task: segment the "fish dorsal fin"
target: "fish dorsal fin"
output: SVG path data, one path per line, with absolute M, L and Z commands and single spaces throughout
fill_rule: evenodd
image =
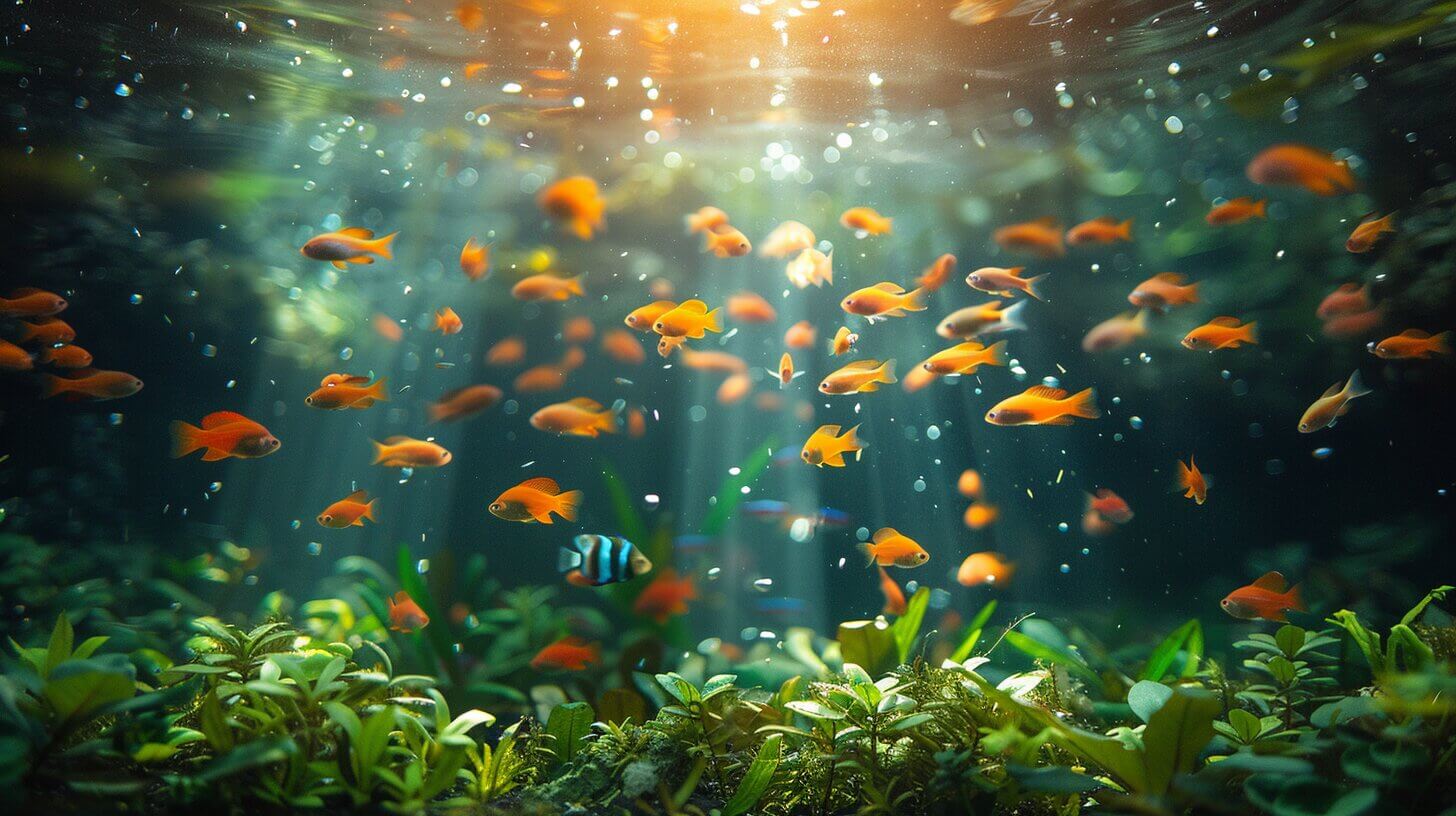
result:
M 370 377 L 361 375 L 341 375 L 334 382 L 341 384 L 361 384 L 369 382 Z
M 841 425 L 825 425 L 820 427 L 816 433 L 816 435 L 822 434 L 837 438 L 841 431 Z
M 229 411 L 219 411 L 210 414 L 204 417 L 201 422 L 202 429 L 212 429 L 224 425 L 236 422 L 248 422 L 252 421 L 240 413 Z
M 1241 325 L 1241 321 L 1237 318 L 1232 316 L 1218 316 L 1209 321 L 1209 325 L 1227 327 L 1237 327 Z
M 872 538 L 872 542 L 878 545 L 891 538 L 902 536 L 895 528 L 886 527 L 877 531 Z
M 902 293 L 905 291 L 903 287 L 892 282 L 882 282 L 874 285 L 872 288 L 896 294 Z
M 976 308 L 983 310 L 998 310 L 1003 301 L 999 299 L 995 300 L 992 300 L 982 304 Z
M 706 314 L 707 310 L 707 305 L 703 301 L 695 299 L 689 299 L 675 308 L 692 313 L 701 314 Z
M 1328 398 L 1337 395 L 1342 390 L 1343 386 L 1340 382 L 1333 384 L 1323 393 L 1322 398 Z
M 1283 575 L 1276 571 L 1271 571 L 1266 573 L 1253 582 L 1252 586 L 1262 589 L 1277 593 L 1283 593 L 1287 588 L 1287 583 Z
M 1416 339 L 1426 339 L 1431 336 L 1430 333 L 1420 329 L 1411 328 L 1402 332 L 1399 336 Z
M 1172 284 L 1182 284 L 1186 279 L 1184 275 L 1174 272 L 1165 272 L 1156 274 L 1153 279 L 1166 282 Z
M 519 487 L 538 491 L 552 495 L 556 495 L 560 493 L 560 488 L 557 482 L 553 478 L 541 476 L 529 479 L 521 483 Z
M 1110 225 L 1114 226 L 1119 223 L 1116 219 L 1110 216 L 1102 216 L 1093 219 L 1088 223 L 1100 225 Z
M 354 227 L 350 227 L 339 230 L 339 234 L 357 238 L 370 239 L 374 238 L 374 232 L 366 228 Z
M 1056 400 L 1060 400 L 1064 399 L 1068 396 L 1068 392 L 1062 389 L 1041 385 L 1030 387 L 1026 392 L 1027 395 Z
M 649 305 L 653 308 L 668 310 L 676 308 L 678 304 L 670 300 L 658 300 Z
M 587 410 L 596 411 L 600 411 L 602 408 L 601 404 L 589 398 L 583 397 L 580 397 L 569 400 L 566 404 Z
M 385 439 L 384 443 L 388 445 L 394 445 L 414 441 L 412 438 L 404 435 L 394 435 Z
M 950 350 L 965 353 L 971 353 L 985 350 L 986 346 L 980 342 L 972 341 L 968 341 L 959 344 Z
M 853 362 L 844 366 L 840 371 L 863 371 L 872 370 L 878 368 L 880 364 L 878 361 L 868 359 Z
M 345 501 L 360 503 L 367 503 L 368 499 L 367 491 L 363 489 L 359 489 L 345 497 Z
M 1030 222 L 1032 224 L 1051 228 L 1060 226 L 1059 222 L 1056 217 L 1052 216 L 1041 217 Z

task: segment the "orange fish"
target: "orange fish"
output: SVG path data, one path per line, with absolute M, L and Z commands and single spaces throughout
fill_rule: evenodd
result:
M 815 342 L 817 332 L 813 324 L 808 321 L 801 321 L 791 326 L 786 332 L 784 338 L 785 345 L 791 349 L 801 350 L 811 348 Z
M 916 279 L 917 286 L 927 292 L 934 292 L 944 286 L 956 272 L 957 260 L 954 255 L 948 253 L 940 256 Z
M 1005 586 L 1015 574 L 1016 565 L 998 553 L 988 551 L 971 554 L 964 559 L 957 571 L 956 581 L 966 587 L 983 586 Z
M 882 610 L 882 614 L 891 615 L 903 615 L 907 607 L 906 599 L 902 589 L 889 575 L 883 567 L 878 567 L 880 578 L 880 588 L 885 600 L 885 604 Z
M 1337 339 L 1365 336 L 1381 326 L 1385 318 L 1383 306 L 1376 306 L 1365 311 L 1341 314 L 1333 316 L 1323 322 L 1321 331 L 1325 336 Z
M 1125 313 L 1106 320 L 1090 329 L 1081 342 L 1083 350 L 1091 353 L 1121 349 L 1137 341 L 1147 335 L 1147 310 L 1141 309 L 1136 312 Z
M 682 350 L 681 358 L 684 365 L 696 370 L 713 371 L 732 374 L 747 373 L 748 367 L 742 358 L 730 353 L 714 350 L 698 351 L 685 347 Z
M 594 400 L 582 397 L 544 407 L 530 417 L 530 424 L 539 430 L 564 435 L 596 437 L 604 433 L 616 433 L 618 426 L 618 410 L 604 408 Z
M 1062 389 L 1038 384 L 1029 388 L 1022 393 L 1002 400 L 988 411 L 985 418 L 988 423 L 1003 426 L 1040 425 L 1068 425 L 1073 423 L 1073 418 L 1096 419 L 1101 415 L 1094 401 L 1095 397 L 1093 389 L 1089 388 L 1069 396 L 1068 392 Z
M 36 359 L 40 362 L 58 368 L 84 368 L 90 366 L 93 361 L 93 356 L 85 349 L 75 345 L 67 345 L 58 347 L 46 347 L 39 352 Z M 24 354 L 18 347 L 9 346 Z
M 660 357 L 665 358 L 670 357 L 673 351 L 680 349 L 686 350 L 686 337 L 676 337 L 662 336 L 659 341 L 657 347 L 657 351 Z
M 892 282 L 883 282 L 854 291 L 841 301 L 841 308 L 847 313 L 867 317 L 871 323 L 889 318 L 906 316 L 906 312 L 917 312 L 927 309 L 923 302 L 924 290 L 916 289 L 907 293 L 904 288 Z
M 54 315 L 66 309 L 68 305 L 67 301 L 58 295 L 33 287 L 21 287 L 12 291 L 9 298 L 0 297 L 0 317 L 12 318 L 27 317 L 44 317 Z
M 1209 485 L 1208 481 L 1198 468 L 1191 455 L 1186 465 L 1180 460 L 1178 464 L 1177 486 L 1185 491 L 1184 498 L 1193 498 L 1197 505 L 1202 505 L 1206 502 Z
M 376 313 L 372 320 L 372 327 L 379 336 L 390 342 L 399 342 L 403 336 L 403 331 L 398 322 L 383 313 Z
M 742 232 L 728 224 L 721 224 L 704 233 L 705 240 L 703 251 L 710 252 L 718 258 L 741 257 L 748 254 L 751 250 L 751 245 L 748 239 Z
M 964 25 L 974 26 L 982 25 L 1012 14 L 1026 5 L 1025 0 L 958 0 L 949 15 L 951 19 Z M 1051 0 L 1043 0 L 1049 6 Z M 1037 6 L 1033 2 L 1032 7 Z
M 717 207 L 709 206 L 704 206 L 694 213 L 685 216 L 686 227 L 689 234 L 705 233 L 719 226 L 727 225 L 729 221 L 727 213 Z
M 1210 226 L 1227 226 L 1241 224 L 1256 218 L 1265 219 L 1267 202 L 1261 199 L 1256 201 L 1249 197 L 1238 197 L 1216 205 L 1206 214 L 1205 219 Z
M 1323 299 L 1316 311 L 1316 316 L 1321 320 L 1327 320 L 1335 316 L 1367 311 L 1371 306 L 1368 287 L 1354 282 L 1347 282 L 1339 286 Z
M 1164 272 L 1156 275 L 1139 284 L 1128 296 L 1129 302 L 1138 307 L 1155 309 L 1165 313 L 1174 308 L 1199 302 L 1198 293 L 1198 283 L 1182 285 L 1186 279 L 1183 275 L 1171 272 Z
M 388 599 L 388 614 L 391 630 L 407 634 L 423 628 L 428 625 L 430 619 L 419 605 L 410 597 L 406 591 L 402 590 Z
M 639 365 L 645 361 L 645 353 L 639 341 L 629 332 L 622 329 L 614 328 L 603 333 L 600 343 L 601 349 L 616 361 L 624 364 Z
M 489 409 L 499 403 L 503 395 L 501 389 L 495 386 L 486 384 L 477 384 L 449 391 L 428 407 L 429 422 L 452 422 L 466 419 Z
M 355 491 L 346 497 L 329 505 L 316 519 L 321 526 L 337 529 L 341 529 L 353 526 L 364 526 L 363 520 L 377 521 L 374 504 L 378 500 L 370 500 L 365 490 L 360 489 Z
M 816 241 L 813 231 L 805 225 L 796 221 L 785 221 L 774 229 L 765 240 L 760 249 L 760 254 L 765 257 L 783 258 L 813 247 Z
M 704 301 L 692 299 L 661 315 L 652 325 L 653 331 L 664 337 L 685 337 L 691 339 L 698 339 L 704 337 L 706 332 L 721 333 L 722 329 L 719 321 L 722 308 L 715 308 L 710 311 Z
M 490 272 L 490 246 L 476 243 L 475 238 L 470 236 L 462 249 L 459 261 L 461 269 L 468 279 L 475 281 L 487 277 Z
M 1086 503 L 1087 509 L 1116 524 L 1126 524 L 1133 518 L 1134 514 L 1127 502 L 1113 491 L 1107 488 L 1100 488 L 1093 494 L 1088 494 Z
M 1229 316 L 1220 316 L 1213 319 L 1207 323 L 1188 332 L 1182 340 L 1182 345 L 1190 350 L 1209 351 L 1237 348 L 1245 344 L 1257 344 L 1255 333 L 1257 324 L 1253 321 L 1241 324 L 1238 318 Z
M 453 454 L 435 442 L 415 439 L 404 435 L 393 435 L 382 442 L 372 441 L 375 453 L 373 464 L 389 467 L 409 468 L 438 467 L 450 463 Z
M 1287 622 L 1286 612 L 1290 610 L 1305 611 L 1298 586 L 1290 588 L 1282 574 L 1276 571 L 1269 571 L 1249 585 L 1236 589 L 1219 603 L 1226 613 L 1235 618 L 1246 620 L 1260 619 L 1277 622 Z
M 876 531 L 869 542 L 863 542 L 859 545 L 866 557 L 866 567 L 876 564 L 882 567 L 893 566 L 904 568 L 912 568 L 920 566 L 928 562 L 930 555 L 919 543 L 890 527 L 885 527 Z
M 853 452 L 856 462 L 860 459 L 863 449 L 868 446 L 858 438 L 857 431 L 860 426 L 856 425 L 841 434 L 841 426 L 833 424 L 825 424 L 815 430 L 805 443 L 801 451 L 803 461 L 817 467 L 845 467 L 844 455 Z
M 368 408 L 376 402 L 388 401 L 388 396 L 385 390 L 386 381 L 382 378 L 368 385 L 370 377 L 335 374 L 324 378 L 320 387 L 306 398 L 305 402 L 308 406 L 325 410 L 362 409 Z
M 892 233 L 892 219 L 881 215 L 874 208 L 860 206 L 848 209 L 840 216 L 839 223 L 846 228 L 869 235 L 886 235 Z
M 1322 197 L 1355 191 L 1357 184 L 1348 165 L 1327 152 L 1299 144 L 1283 144 L 1267 148 L 1252 159 L 1246 169 L 1246 176 L 1256 184 L 1299 186 Z
M 1132 241 L 1131 230 L 1133 224 L 1133 219 L 1124 220 L 1120 222 L 1114 218 L 1105 216 L 1081 223 L 1069 229 L 1066 234 L 1066 242 L 1071 245 L 1106 244 Z
M 491 67 L 491 63 L 487 62 L 466 62 L 463 69 L 465 78 L 470 79 L 487 70 Z
M 967 498 L 976 499 L 982 498 L 984 491 L 984 481 L 978 470 L 966 468 L 958 478 L 957 485 L 958 491 Z
M 567 349 L 558 365 L 563 371 L 568 372 L 572 371 L 580 367 L 585 362 L 585 352 L 578 346 L 572 346 Z
M 576 672 L 585 670 L 590 664 L 600 664 L 601 660 L 600 644 L 588 643 L 585 639 L 575 636 L 567 636 L 541 649 L 532 659 L 530 664 L 533 669 L 539 671 L 547 670 Z
M 376 258 L 392 259 L 392 242 L 398 233 L 391 233 L 375 240 L 373 231 L 364 228 L 350 227 L 319 235 L 307 241 L 300 251 L 302 255 L 311 259 L 331 262 L 338 269 L 345 269 L 348 263 L 361 264 L 372 264 Z
M 1393 222 L 1394 214 L 1380 218 L 1366 217 L 1352 232 L 1346 243 L 1346 247 L 1349 252 L 1358 254 L 1370 251 L 1377 242 L 1386 234 L 1397 232 Z
M 1084 511 L 1081 522 L 1081 528 L 1084 534 L 1093 537 L 1105 537 L 1116 530 L 1117 525 L 1108 520 L 1090 508 Z
M 691 576 L 679 577 L 672 568 L 661 570 L 649 585 L 645 587 L 635 600 L 633 608 L 635 613 L 653 620 L 660 625 L 666 623 L 672 616 L 688 614 L 687 602 L 698 598 L 695 582 Z
M 953 374 L 965 375 L 974 374 L 981 365 L 1006 366 L 1005 349 L 1007 341 L 1000 341 L 988 347 L 978 342 L 968 341 L 936 353 L 922 363 L 923 368 L 942 376 Z
M 1064 256 L 1066 251 L 1063 239 L 1063 227 L 1053 216 L 1005 226 L 993 231 L 992 240 L 1004 249 L 1028 254 L 1042 258 L 1055 258 Z
M 725 379 L 720 385 L 716 395 L 718 402 L 725 405 L 735 404 L 745 398 L 752 391 L 752 380 L 745 374 L 734 374 Z
M 518 363 L 524 358 L 526 349 L 524 341 L 517 337 L 512 336 L 503 339 L 494 344 L 486 353 L 486 361 L 488 365 L 499 366 L 512 365 Z
M 1037 283 L 1047 277 L 1046 274 L 1025 278 L 1019 277 L 1025 267 L 1004 268 L 984 267 L 968 275 L 966 281 L 969 286 L 976 290 L 1009 298 L 1019 291 L 1039 300 L 1044 300 L 1037 288 Z
M 482 5 L 476 2 L 472 2 L 468 1 L 458 3 L 455 9 L 454 16 L 456 20 L 465 30 L 473 32 L 481 28 L 485 22 L 485 15 Z
M 978 502 L 968 506 L 963 516 L 963 522 L 968 529 L 975 530 L 982 530 L 994 523 L 999 516 L 999 509 L 994 505 Z
M 1450 355 L 1450 331 L 1432 335 L 1420 329 L 1408 329 L 1399 334 L 1368 345 L 1369 352 L 1383 359 L 1419 359 Z
M 35 364 L 35 358 L 26 350 L 0 338 L 0 370 L 13 371 L 28 371 L 33 369 Z M 74 348 L 67 346 L 62 348 Z
M 871 392 L 879 390 L 880 384 L 892 384 L 897 382 L 894 372 L 894 360 L 881 361 L 872 359 L 867 359 L 850 363 L 832 373 L 820 383 L 819 389 L 822 393 L 834 395 Z
M 764 323 L 773 322 L 777 317 L 777 313 L 773 306 L 759 294 L 753 292 L 745 291 L 728 297 L 727 308 L 729 317 L 737 321 L 749 323 Z
M 778 379 L 781 388 L 786 388 L 796 377 L 803 376 L 804 372 L 800 371 L 795 371 L 793 360 L 789 353 L 785 352 L 782 356 L 777 371 L 770 369 L 765 369 L 770 375 Z
M 1008 308 L 1000 309 L 1001 300 L 994 300 L 986 303 L 957 310 L 943 319 L 936 329 L 937 334 L 948 339 L 967 339 L 988 334 L 1025 330 L 1026 326 L 1021 316 L 1027 301 L 1018 301 Z
M 574 295 L 580 297 L 584 296 L 582 281 L 585 275 L 579 275 L 568 279 L 549 274 L 535 274 L 522 279 L 513 286 L 511 292 L 512 296 L 519 300 L 529 302 L 546 300 L 557 301 L 565 301 Z
M 1312 403 L 1301 418 L 1298 429 L 1302 433 L 1311 433 L 1334 425 L 1338 419 L 1349 411 L 1351 400 L 1373 392 L 1364 385 L 1357 369 L 1350 376 L 1342 388 L 1338 382 L 1330 386 L 1319 399 Z
M 227 458 L 259 458 L 276 452 L 282 445 L 264 426 L 236 412 L 220 411 L 204 416 L 200 428 L 181 421 L 170 423 L 173 440 L 172 458 L 180 458 L 200 449 L 205 450 L 201 461 L 215 461 Z
M 641 410 L 634 407 L 628 411 L 627 420 L 628 434 L 633 438 L 640 438 L 646 434 L 646 418 L 644 414 Z
M 859 339 L 857 334 L 852 332 L 846 327 L 841 326 L 836 332 L 835 336 L 831 340 L 829 346 L 831 354 L 835 356 L 839 356 L 850 352 Z
M 570 319 L 563 324 L 561 335 L 563 342 L 576 344 L 589 342 L 595 336 L 595 328 L 590 318 L 583 316 L 578 316 Z
M 803 289 L 811 285 L 821 289 L 826 283 L 833 285 L 833 251 L 826 254 L 812 247 L 808 247 L 801 252 L 785 266 L 785 273 L 790 282 L 798 289 Z
M 431 331 L 437 331 L 446 336 L 459 333 L 463 327 L 462 321 L 452 308 L 448 306 L 434 312 L 434 325 Z
M 50 375 L 41 375 L 41 398 L 48 398 L 63 394 L 72 399 L 98 401 L 104 401 L 132 396 L 142 389 L 143 383 L 140 379 L 126 372 L 86 368 L 72 371 L 65 377 Z
M 556 364 L 542 364 L 526 370 L 516 377 L 513 383 L 514 390 L 521 393 L 537 393 L 558 390 L 565 386 L 568 372 Z
M 20 333 L 18 339 L 20 343 L 42 346 L 54 346 L 72 342 L 76 336 L 74 329 L 64 321 L 54 317 L 47 317 L 37 320 L 19 322 Z
M 659 300 L 634 310 L 627 315 L 624 321 L 627 326 L 639 332 L 650 332 L 657 320 L 663 315 L 677 308 L 677 303 L 670 300 Z
M 548 477 L 536 477 L 525 481 L 503 492 L 489 506 L 489 512 L 503 520 L 531 523 L 553 524 L 552 513 L 559 515 L 563 520 L 571 522 L 576 520 L 578 506 L 584 496 L 580 490 L 563 491 L 555 480 Z
M 568 229 L 582 240 L 591 240 L 596 230 L 604 229 L 604 216 L 605 204 L 596 181 L 586 176 L 572 176 L 560 180 L 545 188 L 538 196 L 538 206 L 549 216 L 565 224 Z

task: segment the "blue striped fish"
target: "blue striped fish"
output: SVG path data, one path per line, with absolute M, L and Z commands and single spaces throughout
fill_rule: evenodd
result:
M 566 581 L 579 586 L 598 586 L 631 580 L 650 571 L 653 565 L 644 553 L 631 542 L 623 538 L 594 534 L 586 534 L 573 537 L 572 547 L 563 547 L 558 558 L 558 570 L 567 573 Z

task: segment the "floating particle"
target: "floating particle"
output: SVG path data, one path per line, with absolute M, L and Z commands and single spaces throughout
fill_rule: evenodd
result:
M 1059 571 L 1063 574 L 1069 574 L 1071 570 L 1070 564 L 1066 563 L 1062 563 L 1059 567 Z
M 913 484 L 913 488 L 917 493 L 926 491 L 927 485 L 924 479 L 920 478 L 915 480 Z
M 201 352 L 204 357 L 214 358 L 217 354 L 218 350 L 216 346 L 212 344 L 206 344 L 202 347 Z
M 1068 522 L 1060 522 L 1057 527 L 1058 531 L 1061 533 L 1067 533 L 1070 528 Z
M 789 534 L 790 538 L 796 542 L 801 543 L 808 541 L 812 537 L 814 526 L 812 520 L 806 517 L 798 517 L 790 524 Z
M 868 541 L 871 533 L 867 527 L 861 527 L 856 530 L 856 536 L 859 541 Z
M 115 95 L 122 97 L 130 97 L 133 93 L 133 89 L 125 83 L 118 83 L 114 90 Z
M 513 415 L 518 413 L 520 407 L 518 401 L 511 399 L 513 400 L 507 400 L 502 406 L 503 412 L 508 415 Z
M 753 580 L 753 588 L 760 592 L 767 592 L 771 590 L 773 586 L 773 578 L 765 577 Z
M 940 439 L 941 433 L 940 428 L 934 425 L 930 425 L 926 430 L 926 437 L 932 441 Z
M 1334 452 L 1332 448 L 1328 447 L 1321 447 L 1312 451 L 1312 456 L 1318 460 L 1323 460 L 1329 458 L 1332 454 Z
M 223 483 L 220 481 L 215 481 L 209 484 L 209 492 L 213 493 L 217 493 L 222 489 Z
M 1047 376 L 1042 379 L 1042 384 L 1047 387 L 1054 388 L 1060 388 L 1060 379 L 1054 376 Z
M 644 502 L 648 509 L 651 510 L 656 509 L 660 504 L 660 496 L 657 494 L 646 494 L 644 497 Z
M 423 575 L 428 574 L 430 567 L 430 563 L 429 559 L 418 559 L 416 566 L 416 570 L 418 574 Z
M 737 466 L 729 467 L 729 474 L 733 476 L 738 476 L 741 472 L 741 468 Z
M 751 486 L 745 485 L 740 488 L 740 494 L 746 495 L 751 492 Z
M 689 410 L 689 417 L 692 422 L 700 422 L 707 418 L 707 409 L 701 405 L 694 405 Z
M 1129 418 L 1129 426 L 1134 430 L 1141 430 L 1144 426 L 1144 422 L 1140 416 L 1133 416 Z
M 132 293 L 129 298 L 129 302 L 133 305 L 140 305 L 143 301 L 143 295 L 136 293 Z
M 312 541 L 307 544 L 307 551 L 310 555 L 317 556 L 321 554 L 322 550 L 322 546 L 320 542 Z
M 1084 546 L 1081 550 L 1081 554 L 1084 556 L 1090 555 L 1090 548 Z
M 721 567 L 713 567 L 708 570 L 707 576 L 710 581 L 718 579 L 721 575 Z
M 121 413 L 111 413 L 108 417 L 108 421 L 111 426 L 120 426 L 123 422 L 125 416 Z
M 301 526 L 301 522 L 299 519 L 295 519 L 290 522 L 290 528 L 294 530 L 299 530 Z
M 352 347 L 344 347 L 339 354 L 339 358 L 344 361 L 347 361 L 351 359 L 354 353 Z

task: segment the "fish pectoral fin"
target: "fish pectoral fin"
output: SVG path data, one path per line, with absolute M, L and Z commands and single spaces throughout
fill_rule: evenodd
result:
M 228 458 L 228 452 L 220 448 L 212 447 L 208 447 L 204 453 L 201 461 L 217 461 Z
M 332 261 L 332 265 L 339 270 L 347 270 L 347 265 L 344 261 L 338 260 L 334 260 L 336 261 Z
M 1073 420 L 1070 416 L 1061 415 L 1044 421 L 1038 424 L 1053 426 L 1061 426 L 1073 424 Z
M 363 264 L 367 265 L 374 263 L 374 258 L 366 255 L 361 255 L 348 259 L 350 263 Z

